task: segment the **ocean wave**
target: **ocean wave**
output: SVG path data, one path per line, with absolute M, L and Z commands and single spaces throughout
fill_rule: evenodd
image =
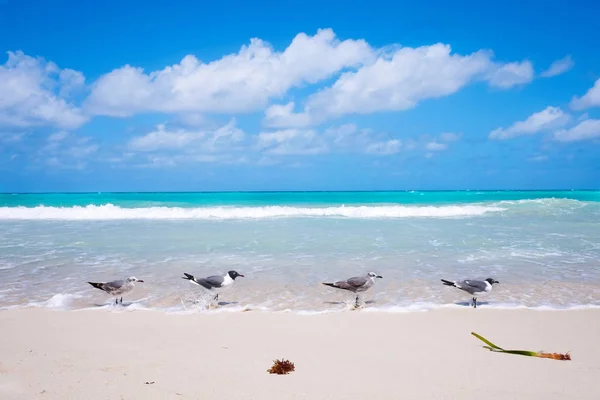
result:
M 359 219 L 404 218 L 444 218 L 478 216 L 488 213 L 499 212 L 505 209 L 494 205 L 459 205 L 437 206 L 402 206 L 398 205 L 382 206 L 360 206 L 308 207 L 275 206 L 257 207 L 211 207 L 191 208 L 169 207 L 123 208 L 111 204 L 65 207 L 48 207 L 44 206 L 30 207 L 0 207 L 0 220 L 136 220 L 140 219 L 161 220 L 197 220 L 209 219 L 216 220 L 314 217 L 351 218 Z
M 489 205 L 505 208 L 509 215 L 516 213 L 534 215 L 541 215 L 556 216 L 572 214 L 581 212 L 585 212 L 597 215 L 600 211 L 600 203 L 563 198 L 541 198 L 539 199 L 507 200 L 491 203 Z
M 527 199 L 511 200 L 504 200 L 498 201 L 492 204 L 501 206 L 514 205 L 526 205 L 549 206 L 558 207 L 563 206 L 584 207 L 589 203 L 581 200 L 567 198 L 551 197 L 546 198 Z

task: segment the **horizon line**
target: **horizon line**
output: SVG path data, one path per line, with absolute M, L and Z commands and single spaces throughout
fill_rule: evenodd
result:
M 582 188 L 580 189 L 422 189 L 368 190 L 246 190 L 226 190 L 204 191 L 190 191 L 186 190 L 182 191 L 53 191 L 31 192 L 0 192 L 0 195 L 34 195 L 57 194 L 212 194 L 235 193 L 399 193 L 422 192 L 562 192 L 585 191 L 600 191 L 600 188 L 596 189 L 590 188 Z

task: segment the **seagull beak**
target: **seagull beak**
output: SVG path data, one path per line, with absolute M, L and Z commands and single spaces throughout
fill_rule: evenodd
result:
M 137 282 L 139 282 L 143 283 L 145 281 L 138 279 Z
M 240 274 L 239 273 L 238 277 L 244 277 L 244 275 Z
M 375 276 L 378 278 L 384 278 L 380 275 Z
M 501 282 L 498 281 L 494 281 L 494 283 L 499 284 Z

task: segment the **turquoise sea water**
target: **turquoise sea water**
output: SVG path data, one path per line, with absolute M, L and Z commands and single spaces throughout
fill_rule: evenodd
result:
M 449 191 L 431 192 L 409 191 L 395 192 L 116 193 L 50 194 L 0 194 L 0 307 L 38 306 L 73 309 L 110 306 L 111 299 L 85 283 L 134 276 L 145 280 L 126 301 L 134 302 L 126 309 L 202 310 L 206 301 L 201 290 L 181 279 L 182 272 L 204 276 L 235 269 L 246 276 L 219 299 L 229 302 L 220 309 L 234 311 L 246 308 L 315 312 L 345 310 L 353 296 L 324 286 L 320 282 L 340 279 L 373 271 L 385 276 L 364 296 L 369 310 L 418 310 L 439 307 L 461 307 L 468 298 L 455 289 L 441 286 L 440 279 L 477 278 L 493 277 L 501 282 L 481 307 L 543 307 L 560 308 L 600 306 L 600 191 Z
M 117 206 L 130 208 L 159 206 L 168 207 L 246 206 L 305 205 L 380 204 L 437 204 L 468 203 L 510 200 L 545 199 L 553 198 L 600 202 L 600 191 L 589 191 L 405 191 L 383 192 L 188 192 L 162 193 L 67 193 L 31 194 L 0 194 L 0 207 L 10 207 L 21 206 L 32 207 L 42 205 L 46 206 L 63 207 L 112 204 Z

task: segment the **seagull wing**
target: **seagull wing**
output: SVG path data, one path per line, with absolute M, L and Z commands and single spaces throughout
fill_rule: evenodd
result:
M 457 282 L 457 286 L 461 289 L 466 291 L 472 294 L 479 292 L 482 292 L 486 290 L 487 286 L 486 282 L 482 281 L 474 280 L 463 280 L 465 281 Z
M 211 289 L 221 287 L 221 286 L 224 281 L 224 277 L 222 276 L 218 276 L 214 275 L 216 276 L 210 276 L 205 278 L 197 279 L 196 278 L 196 282 L 207 289 Z
M 323 283 L 324 285 L 340 289 L 344 289 L 353 292 L 357 292 L 367 290 L 364 288 L 368 288 L 368 279 L 364 277 L 354 277 L 343 281 L 339 281 L 332 283 Z
M 103 290 L 107 291 L 108 292 L 120 289 L 121 288 L 126 284 L 126 280 L 117 280 L 113 281 L 107 282 L 103 284 Z
M 338 282 L 338 284 L 345 284 L 349 287 L 354 289 L 359 288 L 363 286 L 367 283 L 368 279 L 364 277 L 353 277 L 346 280 L 347 281 Z

